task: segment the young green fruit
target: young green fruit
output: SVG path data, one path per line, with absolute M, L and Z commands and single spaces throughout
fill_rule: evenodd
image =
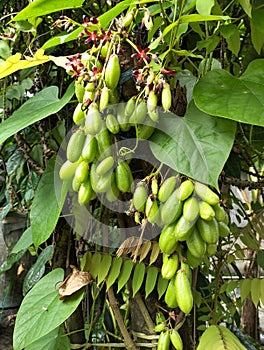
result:
M 189 235 L 190 236 L 194 229 L 195 223 L 195 221 L 190 221 L 186 220 L 184 216 L 181 216 L 175 225 L 175 231 L 174 231 L 176 239 L 179 241 L 183 241 L 188 239 Z
M 229 223 L 229 219 L 228 215 L 225 210 L 222 206 L 219 205 L 221 204 L 217 204 L 213 206 L 214 211 L 215 213 L 215 217 L 218 222 L 225 222 L 223 223 L 227 224 Z
M 211 205 L 204 201 L 200 201 L 202 202 L 199 202 L 199 209 L 200 217 L 205 220 L 212 220 L 215 216 L 215 212 Z
M 158 333 L 162 331 L 164 331 L 164 330 L 166 327 L 166 322 L 164 322 L 157 324 L 154 328 L 155 332 Z
M 178 268 L 179 263 L 179 259 L 177 254 L 174 254 L 170 256 L 166 254 L 163 254 L 163 260 L 161 270 L 161 274 L 164 279 L 170 279 L 175 275 Z
M 140 101 L 136 106 L 134 111 L 132 115 L 130 116 L 129 121 L 132 124 L 139 124 L 143 123 L 146 117 L 147 113 L 147 106 L 145 102 L 144 101 Z
M 148 192 L 144 184 L 143 183 L 139 183 L 136 188 L 133 195 L 133 204 L 136 210 L 140 212 L 144 212 L 145 208 L 145 205 L 148 198 Z
M 158 123 L 159 117 L 159 113 L 157 107 L 155 110 L 151 111 L 148 112 L 149 117 L 152 121 L 156 123 L 157 121 Z
M 175 289 L 176 299 L 180 309 L 186 314 L 188 314 L 191 312 L 193 305 L 193 296 L 189 279 L 185 271 L 185 270 L 180 269 L 177 273 L 175 279 Z
M 73 133 L 69 140 L 67 147 L 66 154 L 68 160 L 73 163 L 76 162 L 79 158 L 81 154 L 83 146 L 85 139 L 85 135 L 83 131 L 84 130 L 78 129 L 77 131 Z
M 93 192 L 90 181 L 88 178 L 87 181 L 82 183 L 80 186 L 78 193 L 78 201 L 80 205 L 84 205 L 88 203 L 89 203 L 92 198 L 94 193 Z
M 125 112 L 124 114 L 126 117 L 130 117 L 133 113 L 135 109 L 135 97 L 130 98 L 127 102 L 125 108 Z
M 127 27 L 132 23 L 134 17 L 134 13 L 135 12 L 132 11 L 128 12 L 126 16 L 124 18 L 122 22 L 122 26 L 126 28 Z
M 131 190 L 131 186 L 133 181 L 133 177 L 129 166 L 127 162 L 126 161 L 122 161 L 120 162 L 119 162 L 115 170 L 116 178 L 116 184 L 118 189 L 122 192 L 130 192 Z
M 230 232 L 230 228 L 223 222 L 218 222 L 219 234 L 220 237 L 223 238 L 229 236 Z
M 175 308 L 179 305 L 178 304 L 176 297 L 175 279 L 175 275 L 170 281 L 167 287 L 167 289 L 164 298 L 165 303 L 171 308 Z
M 164 83 L 163 86 L 161 96 L 162 107 L 163 107 L 165 111 L 168 111 L 171 107 L 172 102 L 172 98 L 171 94 L 170 85 L 168 83 Z
M 206 252 L 207 247 L 205 242 L 200 235 L 200 234 L 197 228 L 195 228 L 191 234 L 187 239 L 186 241 L 187 247 L 192 255 L 193 256 L 197 258 L 200 258 L 204 256 Z
M 219 204 L 219 198 L 217 194 L 212 191 L 209 187 L 201 183 L 197 182 L 195 182 L 195 184 L 194 189 L 197 195 L 204 201 L 210 204 L 211 205 L 216 205 L 218 202 Z
M 147 123 L 145 121 L 144 124 L 139 124 L 137 128 L 137 137 L 140 139 L 149 139 L 154 132 L 155 131 L 154 122 L 152 125 L 149 120 Z
M 157 103 L 158 99 L 157 96 L 153 90 L 151 91 L 150 91 L 147 101 L 147 107 L 148 113 L 150 113 L 156 110 Z
M 88 109 L 87 118 L 86 116 L 85 125 L 86 133 L 93 135 L 95 135 L 99 133 L 103 126 L 102 117 L 98 109 L 95 105 L 93 105 Z
M 187 221 L 194 221 L 198 218 L 199 214 L 199 208 L 200 210 L 199 204 L 196 198 L 192 196 L 185 200 L 183 206 L 183 215 Z
M 119 90 L 120 89 L 117 88 L 109 90 L 109 104 L 117 104 L 120 100 L 120 95 Z
M 59 173 L 59 178 L 60 176 L 61 180 L 66 181 L 71 180 L 74 176 L 76 169 L 78 165 L 78 162 L 75 162 L 73 163 L 68 160 L 61 166 Z
M 207 247 L 206 252 L 208 256 L 213 256 L 216 252 L 217 248 L 217 244 L 216 243 L 214 244 L 207 244 Z
M 205 242 L 209 244 L 213 244 L 217 243 L 219 237 L 219 233 L 218 222 L 213 218 L 212 220 L 208 221 L 207 221 L 200 218 L 197 221 L 197 226 L 200 234 L 202 238 Z
M 101 157 L 107 157 L 112 155 L 112 149 L 111 144 L 112 146 L 111 138 L 108 129 L 103 127 L 101 131 L 96 135 L 98 148 L 98 152 Z
M 87 162 L 85 161 L 81 161 L 76 170 L 75 175 L 75 180 L 80 183 L 87 181 L 89 173 L 89 167 Z
M 106 198 L 109 202 L 113 202 L 117 200 L 119 195 L 119 190 L 116 185 L 115 177 L 115 173 L 113 172 L 111 176 L 111 184 L 110 186 L 106 192 Z
M 188 179 L 181 183 L 181 184 L 177 189 L 177 198 L 182 201 L 186 200 L 189 196 L 190 197 L 193 192 L 194 188 L 194 186 L 191 180 Z
M 147 217 L 148 221 L 149 222 L 153 224 L 158 222 L 160 214 L 157 200 L 150 197 L 148 197 L 147 200 L 145 209 L 145 213 Z
M 162 223 L 166 225 L 174 222 L 181 216 L 182 212 L 183 203 L 177 197 L 177 190 L 175 190 L 163 205 L 161 209 L 161 219 Z
M 108 157 L 102 160 L 98 165 L 96 169 L 96 173 L 100 176 L 104 175 L 105 174 L 113 168 L 114 164 L 114 158 L 112 156 L 108 156 Z
M 73 177 L 72 182 L 72 187 L 73 191 L 78 192 L 81 184 L 80 183 L 76 181 L 75 177 Z
M 170 333 L 170 340 L 175 349 L 176 350 L 183 350 L 183 343 L 180 335 L 176 329 L 173 329 Z
M 157 350 L 169 350 L 170 346 L 170 336 L 169 331 L 164 331 L 162 332 L 161 332 L 158 339 L 158 343 Z
M 158 198 L 160 202 L 164 202 L 168 200 L 168 199 L 172 193 L 176 185 L 176 179 L 173 175 L 172 177 L 167 178 L 162 184 L 159 189 L 158 196 Z
M 107 87 L 103 87 L 101 91 L 99 106 L 100 111 L 102 111 L 108 106 L 109 100 L 109 89 Z
M 106 118 L 106 126 L 109 131 L 113 134 L 117 134 L 119 132 L 120 128 L 117 118 L 112 114 L 108 114 Z
M 174 233 L 175 229 L 175 225 L 174 223 L 164 227 L 161 232 L 159 239 L 159 246 L 161 251 L 166 254 L 170 255 L 176 250 L 178 243 L 178 241 L 177 241 Z
M 85 117 L 85 113 L 82 109 L 82 103 L 78 103 L 73 113 L 73 119 L 74 123 L 78 125 L 82 124 L 83 120 L 84 122 Z
M 117 87 L 119 80 L 121 72 L 119 60 L 118 56 L 116 54 L 112 54 L 110 57 L 106 66 L 105 75 L 105 82 L 108 88 L 113 89 Z
M 75 94 L 79 103 L 81 103 L 83 101 L 84 91 L 85 91 L 83 82 L 81 82 L 81 83 L 76 80 L 75 83 Z
M 98 153 L 98 149 L 97 140 L 95 136 L 88 134 L 86 137 L 82 151 L 82 158 L 88 162 L 89 163 L 93 161 L 97 155 Z

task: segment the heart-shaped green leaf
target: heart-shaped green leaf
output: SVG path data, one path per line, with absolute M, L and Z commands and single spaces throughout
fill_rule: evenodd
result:
M 225 70 L 213 70 L 207 73 L 197 84 L 194 89 L 193 94 L 195 103 L 200 110 L 211 115 L 217 116 L 234 120 L 239 122 L 256 125 L 264 126 L 264 59 L 258 59 L 251 62 L 244 73 L 238 78 L 233 76 Z

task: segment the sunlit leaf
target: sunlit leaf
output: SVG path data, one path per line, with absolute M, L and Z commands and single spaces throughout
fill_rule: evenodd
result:
M 114 258 L 113 257 L 112 264 L 107 280 L 107 291 L 117 279 L 120 273 L 121 268 L 123 261 L 123 259 L 121 258 Z
M 134 297 L 141 287 L 144 279 L 145 273 L 145 265 L 142 263 L 137 263 L 135 267 L 133 276 L 132 285 L 133 297 Z
M 112 260 L 112 258 L 110 254 L 106 254 L 104 255 L 103 255 L 100 263 L 100 267 L 98 271 L 97 282 L 98 285 L 105 279 L 108 273 L 111 266 Z
M 167 289 L 167 288 L 169 281 L 168 279 L 164 279 L 161 274 L 159 274 L 157 286 L 158 298 L 160 299 Z
M 255 306 L 257 308 L 259 301 L 261 297 L 261 279 L 257 278 L 253 278 L 251 282 L 251 299 Z
M 244 300 L 250 295 L 251 287 L 251 281 L 253 280 L 249 279 L 242 279 L 244 280 L 240 280 L 240 290 L 241 302 L 243 303 Z
M 55 329 L 41 338 L 37 340 L 33 343 L 28 346 L 27 346 L 25 350 L 41 350 L 39 349 L 51 350 L 58 349 L 69 350 L 71 349 L 70 344 L 69 338 L 65 335 L 63 326 L 60 326 Z
M 153 266 L 150 266 L 147 270 L 147 274 L 145 286 L 145 297 L 147 298 L 150 293 L 152 292 L 155 287 L 158 275 L 158 268 Z
M 152 265 L 157 259 L 160 252 L 159 243 L 157 242 L 153 242 L 152 245 L 151 252 L 149 260 L 149 265 Z
M 125 260 L 125 261 L 123 264 L 121 272 L 118 278 L 118 292 L 123 288 L 128 281 L 131 275 L 134 264 L 132 260 L 128 259 L 129 260 Z
M 213 0 L 196 0 L 196 9 L 198 13 L 204 16 L 206 16 L 210 15 L 212 7 L 214 6 L 215 1 Z

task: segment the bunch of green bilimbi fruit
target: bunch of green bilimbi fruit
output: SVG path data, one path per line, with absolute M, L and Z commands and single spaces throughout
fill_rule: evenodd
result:
M 163 253 L 163 260 L 161 270 L 163 278 L 170 280 L 165 295 L 165 301 L 170 308 L 174 308 L 178 307 L 186 314 L 190 313 L 193 305 L 193 300 L 191 284 L 191 272 L 190 267 L 197 267 L 205 259 L 215 254 L 219 237 L 225 237 L 229 235 L 230 231 L 228 225 L 229 218 L 223 207 L 220 204 L 219 196 L 207 186 L 199 182 L 188 179 L 178 184 L 177 176 L 169 176 L 160 186 L 151 186 L 153 192 L 149 195 L 148 187 L 144 181 L 139 182 L 133 194 L 133 203 L 135 210 L 145 216 L 150 223 L 156 224 L 162 228 L 159 238 L 159 245 L 160 249 Z

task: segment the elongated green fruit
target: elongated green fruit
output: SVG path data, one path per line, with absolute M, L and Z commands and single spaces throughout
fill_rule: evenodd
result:
M 147 106 L 145 102 L 144 101 L 140 101 L 136 106 L 134 111 L 129 120 L 130 123 L 133 124 L 139 124 L 143 123 L 146 117 L 147 113 Z
M 108 114 L 106 118 L 106 126 L 109 131 L 113 134 L 117 134 L 119 132 L 120 128 L 119 123 L 115 116 L 112 114 Z
M 158 198 L 160 202 L 164 202 L 168 200 L 168 199 L 172 193 L 176 185 L 176 178 L 172 176 L 172 177 L 167 178 L 162 184 L 160 187 L 158 194 Z
M 148 120 L 147 122 L 145 119 L 144 124 L 139 124 L 137 128 L 137 137 L 140 139 L 149 139 L 155 130 L 155 123 L 152 122 Z
M 183 203 L 177 197 L 177 190 L 175 190 L 163 205 L 161 209 L 161 219 L 162 223 L 166 225 L 172 223 L 178 219 L 181 216 Z
M 75 124 L 79 125 L 84 121 L 86 113 L 85 115 L 85 113 L 82 109 L 82 103 L 78 103 L 73 113 L 73 120 Z
M 205 242 L 209 244 L 213 244 L 217 243 L 219 237 L 219 233 L 218 222 L 213 218 L 212 220 L 208 221 L 199 218 L 197 222 L 197 226 L 200 234 L 202 238 Z
M 147 107 L 148 113 L 150 113 L 156 110 L 157 103 L 158 99 L 157 96 L 153 90 L 151 91 L 150 91 L 147 102 Z
M 145 205 L 147 201 L 148 196 L 148 192 L 144 184 L 143 183 L 139 183 L 137 186 L 133 195 L 133 204 L 136 210 L 137 210 L 140 212 L 144 212 L 145 208 Z
M 107 87 L 103 87 L 101 91 L 99 106 L 100 111 L 102 111 L 108 106 L 109 100 L 109 89 Z
M 212 220 L 215 216 L 215 212 L 211 205 L 208 203 L 204 201 L 200 201 L 202 202 L 199 202 L 199 209 L 200 217 L 205 220 Z
M 78 192 L 81 184 L 80 183 L 76 181 L 75 177 L 73 177 L 72 182 L 72 187 L 73 191 Z
M 163 254 L 163 260 L 161 270 L 162 277 L 166 279 L 171 279 L 175 274 L 178 268 L 179 263 L 179 259 L 177 254 L 174 254 L 170 256 L 166 254 Z
M 187 261 L 186 259 L 187 264 L 193 268 L 194 268 L 198 267 L 201 263 L 202 262 L 202 258 L 197 258 L 192 255 L 189 249 L 187 249 Z
M 158 222 L 159 220 L 160 213 L 157 200 L 150 197 L 148 197 L 147 200 L 145 209 L 145 213 L 149 222 L 153 224 Z
M 180 269 L 177 273 L 175 279 L 176 299 L 180 309 L 186 314 L 188 314 L 191 312 L 193 305 L 193 296 L 189 279 L 185 271 L 185 270 Z
M 102 117 L 97 107 L 96 108 L 95 105 L 89 108 L 85 122 L 85 127 L 86 133 L 93 135 L 95 135 L 99 133 L 103 125 L 102 118 Z
M 71 180 L 74 176 L 76 169 L 78 165 L 78 162 L 75 162 L 73 163 L 68 160 L 61 166 L 59 173 L 59 178 L 60 176 L 61 180 L 66 181 Z
M 79 103 L 83 101 L 83 99 L 84 91 L 85 91 L 83 82 L 81 82 L 75 81 L 75 94 Z
M 157 350 L 169 350 L 170 346 L 170 336 L 169 331 L 165 331 L 161 332 L 159 336 Z
M 105 74 L 105 82 L 108 88 L 113 89 L 117 87 L 119 80 L 121 72 L 119 60 L 118 56 L 116 54 L 112 54 L 110 57 L 106 67 Z
M 97 140 L 95 136 L 88 134 L 86 137 L 82 151 L 82 158 L 88 162 L 89 163 L 93 161 L 98 154 L 98 149 Z
M 111 170 L 114 165 L 114 158 L 112 156 L 108 156 L 108 157 L 102 160 L 98 165 L 96 169 L 97 174 L 101 176 L 105 174 L 106 173 Z
M 188 239 L 189 235 L 190 236 L 194 229 L 195 223 L 195 221 L 189 222 L 191 221 L 186 220 L 184 216 L 181 216 L 175 225 L 175 231 L 174 231 L 176 239 L 179 241 L 183 241 Z
M 162 229 L 159 239 L 159 244 L 160 250 L 164 253 L 169 255 L 173 253 L 176 249 L 178 244 L 178 241 L 177 241 L 174 233 L 175 229 L 175 224 L 171 224 L 166 226 Z
M 90 181 L 88 178 L 87 181 L 82 183 L 80 186 L 78 193 L 78 200 L 79 204 L 83 205 L 89 203 L 92 198 L 94 193 L 93 192 Z
M 128 27 L 132 22 L 134 17 L 134 13 L 135 12 L 131 11 L 127 13 L 122 22 L 122 26 L 124 27 Z
M 116 185 L 115 177 L 115 173 L 113 172 L 111 176 L 111 185 L 107 191 L 106 192 L 106 197 L 109 202 L 113 202 L 117 200 L 119 195 L 119 190 Z
M 170 109 L 172 102 L 172 98 L 171 94 L 170 85 L 168 83 L 164 83 L 161 95 L 162 108 L 163 107 L 165 111 L 168 111 Z
M 208 256 L 213 256 L 216 252 L 217 248 L 217 244 L 215 243 L 213 244 L 207 244 L 207 247 L 206 252 Z
M 195 184 L 194 189 L 197 195 L 204 201 L 210 204 L 211 205 L 216 205 L 218 202 L 219 204 L 219 198 L 217 194 L 212 191 L 209 187 L 201 183 L 197 182 L 195 182 Z
M 171 308 L 175 308 L 179 305 L 178 304 L 176 297 L 175 279 L 175 275 L 170 281 L 167 287 L 167 289 L 164 298 L 165 303 Z
M 111 146 L 111 139 L 110 134 L 107 128 L 103 128 L 105 127 L 103 126 L 102 130 L 96 135 L 98 148 L 98 152 L 100 156 L 105 157 L 111 156 L 113 152 Z
M 176 329 L 173 329 L 170 333 L 170 339 L 172 344 L 176 350 L 183 350 L 183 343 L 180 335 Z
M 80 129 L 78 130 L 72 134 L 68 143 L 67 148 L 66 155 L 68 160 L 73 163 L 77 161 L 79 158 L 82 152 L 83 145 L 85 140 L 85 135 L 83 131 L 83 130 Z
M 200 234 L 197 228 L 196 227 L 188 238 L 187 237 L 186 243 L 189 250 L 192 255 L 197 258 L 200 258 L 204 256 L 206 252 L 206 249 L 207 247 L 205 242 L 200 235 Z
M 217 204 L 213 206 L 214 211 L 215 213 L 215 217 L 218 222 L 225 222 L 223 223 L 228 224 L 229 220 L 228 214 L 227 213 L 223 207 L 221 206 L 219 205 L 221 204 Z
M 218 222 L 219 234 L 219 236 L 223 238 L 228 236 L 230 233 L 230 228 L 223 222 Z
M 125 112 L 124 114 L 126 117 L 130 117 L 133 113 L 135 109 L 135 97 L 130 98 L 127 102 L 125 108 Z
M 183 206 L 183 215 L 187 221 L 193 221 L 197 219 L 199 215 L 199 204 L 196 198 L 192 196 L 185 200 Z
M 85 161 L 81 161 L 81 162 L 78 166 L 75 173 L 75 180 L 80 183 L 87 181 L 89 173 L 89 167 L 87 162 Z
M 115 170 L 116 178 L 116 184 L 118 189 L 122 192 L 130 192 L 133 179 L 131 171 L 129 166 L 127 162 L 126 161 L 122 161 L 120 162 L 119 162 Z
M 177 196 L 179 200 L 183 201 L 190 197 L 193 192 L 194 188 L 194 186 L 191 180 L 188 179 L 181 183 L 181 184 L 177 189 Z

